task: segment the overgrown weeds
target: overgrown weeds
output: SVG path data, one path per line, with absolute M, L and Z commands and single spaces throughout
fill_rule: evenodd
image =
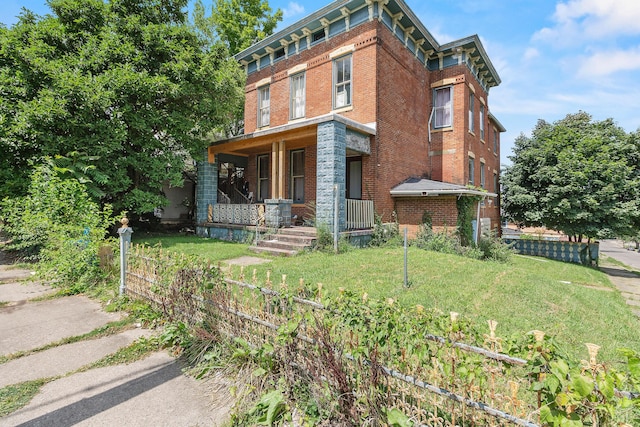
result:
M 75 179 L 61 177 L 57 171 L 46 164 L 35 168 L 32 175 L 28 193 L 25 197 L 3 201 L 0 212 L 0 222 L 2 229 L 10 238 L 10 243 L 6 245 L 7 249 L 19 253 L 23 259 L 38 262 L 36 266 L 38 272 L 47 280 L 61 283 L 66 286 L 69 293 L 79 293 L 104 279 L 105 275 L 112 274 L 113 259 L 110 266 L 100 263 L 108 252 L 113 253 L 114 241 L 105 238 L 108 229 L 114 222 L 110 206 L 101 207 L 91 199 L 84 184 Z M 112 247 L 110 251 L 102 250 L 106 246 Z
M 482 236 L 477 245 L 472 243 L 470 245 L 464 246 L 461 241 L 458 233 L 450 233 L 446 228 L 442 231 L 437 232 L 432 230 L 428 224 L 422 224 L 419 228 L 417 236 L 412 243 L 418 248 L 442 253 L 458 255 L 474 259 L 501 262 L 505 263 L 510 261 L 513 252 L 509 246 L 496 237 L 492 237 Z

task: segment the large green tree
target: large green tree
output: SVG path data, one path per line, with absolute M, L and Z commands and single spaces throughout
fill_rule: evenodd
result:
M 186 12 L 187 0 L 48 0 L 52 13 L 41 18 L 25 10 L 12 28 L 0 27 L 0 180 L 0 197 L 25 195 L 31 169 L 44 158 L 54 158 L 80 152 L 104 179 L 99 185 L 104 194 L 101 201 L 113 204 L 114 208 L 143 213 L 165 203 L 161 190 L 164 180 L 180 183 L 186 160 L 200 156 L 207 144 L 207 135 L 235 120 L 236 111 L 243 101 L 244 74 L 221 41 L 212 45 L 188 22 Z
M 519 224 L 529 226 L 543 226 L 560 231 L 579 240 L 583 237 L 592 238 L 628 235 L 637 229 L 640 212 L 640 149 L 637 136 L 629 135 L 612 120 L 594 121 L 588 113 L 578 112 L 553 123 L 540 120 L 530 136 L 521 135 L 515 140 L 514 155 L 509 157 L 512 162 L 502 176 L 503 201 L 502 205 L 508 218 Z
M 223 43 L 231 55 L 235 55 L 260 40 L 271 34 L 282 17 L 282 11 L 278 9 L 274 13 L 266 0 L 214 0 L 207 15 L 207 8 L 202 0 L 196 0 L 193 7 L 193 19 L 194 25 L 200 35 L 208 40 L 210 44 Z M 234 119 L 228 122 L 227 126 L 217 134 L 221 137 L 230 137 L 238 135 L 244 127 L 244 105 L 238 105 L 233 115 Z
M 236 54 L 269 35 L 273 32 L 277 24 L 282 18 L 282 11 L 279 9 L 273 12 L 269 5 L 267 0 L 213 0 L 210 10 L 210 15 L 206 15 L 207 9 L 202 0 L 195 0 L 193 16 L 196 28 L 207 38 L 212 42 L 221 41 L 226 45 L 231 55 Z

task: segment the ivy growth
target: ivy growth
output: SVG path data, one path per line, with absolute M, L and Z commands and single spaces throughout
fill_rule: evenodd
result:
M 471 246 L 474 240 L 473 237 L 473 232 L 472 221 L 474 218 L 474 208 L 476 203 L 480 201 L 480 196 L 464 196 L 462 197 L 458 197 L 456 203 L 458 216 L 457 219 L 457 226 L 461 244 L 464 246 Z

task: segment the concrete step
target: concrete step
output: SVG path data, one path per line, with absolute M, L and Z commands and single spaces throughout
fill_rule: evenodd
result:
M 310 245 L 303 243 L 295 241 L 285 241 L 278 239 L 262 239 L 257 242 L 257 246 L 291 250 L 297 251 L 301 251 L 310 246 Z
M 284 235 L 301 236 L 317 238 L 317 232 L 316 228 L 310 227 L 286 227 L 278 229 L 277 234 L 280 235 Z
M 297 251 L 293 250 L 274 248 L 275 247 L 259 246 L 250 246 L 248 249 L 255 253 L 265 253 L 276 256 L 293 256 L 297 254 Z
M 264 240 L 268 241 L 272 240 L 276 240 L 284 242 L 297 243 L 302 244 L 308 246 L 313 246 L 314 241 L 318 239 L 314 236 L 297 235 L 287 234 L 267 234 L 263 236 L 262 235 L 260 241 Z

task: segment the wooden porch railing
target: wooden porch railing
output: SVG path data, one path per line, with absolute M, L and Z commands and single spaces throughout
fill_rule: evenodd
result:
M 375 220 L 374 215 L 374 208 L 373 201 L 369 200 L 363 200 L 347 199 L 346 203 L 347 229 L 351 230 L 373 228 Z

